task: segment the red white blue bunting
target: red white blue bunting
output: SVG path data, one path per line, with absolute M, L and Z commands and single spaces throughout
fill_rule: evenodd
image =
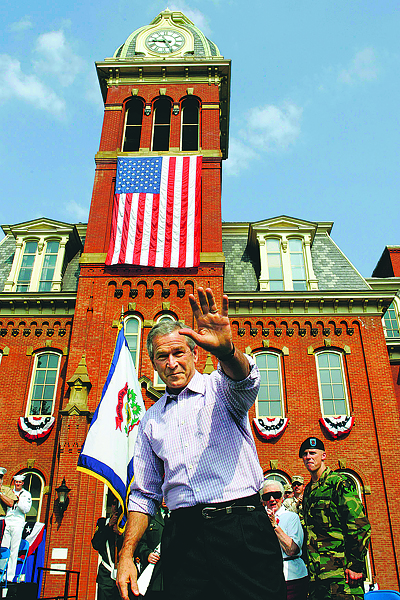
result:
M 320 423 L 325 430 L 335 439 L 339 438 L 350 432 L 354 424 L 354 417 L 346 416 L 331 416 L 333 417 L 319 418 Z
M 290 420 L 286 418 L 277 417 L 275 418 L 258 418 L 253 419 L 253 424 L 258 434 L 264 439 L 269 440 L 276 438 L 285 430 Z
M 49 435 L 54 425 L 55 421 L 55 417 L 51 416 L 43 417 L 37 417 L 31 416 L 29 417 L 20 417 L 18 421 L 18 426 L 23 436 L 28 440 L 33 441 L 44 438 Z

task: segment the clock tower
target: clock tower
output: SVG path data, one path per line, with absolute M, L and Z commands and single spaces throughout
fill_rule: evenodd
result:
M 221 201 L 221 167 L 228 153 L 230 62 L 222 57 L 218 48 L 181 12 L 166 9 L 149 24 L 134 31 L 112 56 L 95 65 L 104 102 L 104 116 L 99 150 L 95 156 L 96 172 L 84 250 L 80 262 L 80 275 L 66 380 L 69 384 L 63 399 L 61 431 L 56 472 L 59 478 L 65 477 L 74 493 L 63 519 L 63 528 L 50 528 L 47 543 L 47 556 L 52 556 L 54 549 L 68 548 L 67 568 L 81 573 L 79 598 L 94 598 L 98 555 L 89 550 L 97 519 L 104 515 L 106 499 L 104 483 L 76 470 L 78 456 L 86 436 L 91 416 L 99 403 L 112 358 L 119 320 L 123 315 L 128 343 L 135 362 L 146 407 L 150 407 L 163 393 L 163 387 L 153 369 L 145 349 L 147 335 L 152 325 L 162 319 L 182 320 L 189 326 L 194 326 L 188 297 L 199 286 L 212 286 L 217 298 L 223 294 L 224 256 L 222 250 Z M 157 160 L 167 158 L 178 161 L 195 159 L 200 166 L 197 175 L 196 230 L 188 244 L 197 248 L 197 260 L 187 266 L 169 264 L 161 267 L 132 260 L 108 262 L 115 224 L 115 202 L 120 161 Z M 203 351 L 199 361 L 200 371 L 211 371 L 217 366 Z M 167 231 L 164 244 L 169 244 Z

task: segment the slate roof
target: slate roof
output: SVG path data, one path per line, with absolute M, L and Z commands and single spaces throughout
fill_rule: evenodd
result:
M 368 290 L 370 288 L 364 279 L 350 262 L 338 248 L 329 235 L 316 233 L 311 249 L 311 253 L 314 271 L 318 281 L 318 286 L 320 290 Z
M 250 292 L 258 290 L 258 280 L 257 273 L 259 273 L 259 267 L 257 257 L 251 256 L 247 247 L 247 236 L 227 235 L 223 235 L 223 250 L 225 257 L 225 268 L 224 291 L 229 292 Z

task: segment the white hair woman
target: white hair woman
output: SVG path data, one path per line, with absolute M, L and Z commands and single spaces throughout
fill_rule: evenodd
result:
M 281 547 L 283 557 L 284 573 L 287 589 L 287 600 L 307 600 L 308 582 L 307 568 L 301 557 L 304 535 L 299 516 L 295 513 L 287 510 L 283 505 L 284 488 L 280 482 L 272 480 L 266 480 L 263 487 L 262 500 Z

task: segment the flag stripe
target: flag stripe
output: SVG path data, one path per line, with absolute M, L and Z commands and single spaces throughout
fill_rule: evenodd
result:
M 164 255 L 164 267 L 171 267 L 172 246 L 173 242 L 172 238 L 173 220 L 174 192 L 174 185 L 176 169 L 176 157 L 171 157 L 169 164 L 167 191 L 167 202 L 166 207 L 165 228 Z
M 183 160 L 182 179 L 181 202 L 180 234 L 178 267 L 181 268 L 185 267 L 186 263 L 186 254 L 188 215 L 189 174 L 190 158 L 185 156 Z
M 106 264 L 131 264 L 145 266 L 188 268 L 186 267 L 198 266 L 200 254 L 200 220 L 201 174 L 202 156 L 159 157 L 118 158 L 116 192 L 114 197 L 109 250 L 107 254 Z

